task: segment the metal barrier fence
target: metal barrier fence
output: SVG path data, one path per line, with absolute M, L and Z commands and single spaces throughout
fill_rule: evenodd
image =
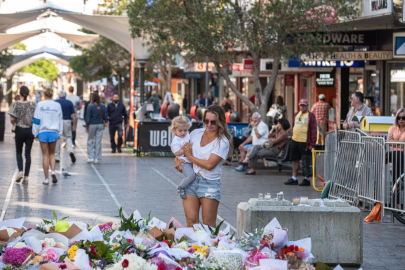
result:
M 382 202 L 382 216 L 384 216 L 384 210 L 391 210 L 394 216 L 400 221 L 405 223 L 405 190 L 404 186 L 405 178 L 404 174 L 405 164 L 405 143 L 395 142 L 386 142 L 387 134 L 383 133 L 350 132 L 346 131 L 338 131 L 327 134 L 325 149 L 325 179 L 332 179 L 332 184 L 329 195 L 330 198 L 339 198 L 347 201 L 355 205 L 362 200 L 364 208 L 368 203 L 372 206 L 377 202 Z
M 359 175 L 361 164 L 363 160 L 364 148 L 365 144 L 361 142 L 342 141 L 339 145 L 338 152 L 332 179 L 333 179 L 332 186 L 329 193 L 330 198 L 338 199 L 339 198 L 348 201 L 354 205 L 358 205 L 358 191 Z

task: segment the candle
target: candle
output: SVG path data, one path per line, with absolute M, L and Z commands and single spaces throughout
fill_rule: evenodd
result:
M 271 198 L 271 194 L 269 193 L 268 192 L 265 196 L 266 201 L 267 200 L 270 200 Z
M 299 197 L 295 197 L 294 199 L 293 197 L 293 205 L 299 205 L 301 200 Z
M 259 200 L 263 200 L 263 193 L 258 193 L 258 198 Z
M 283 199 L 283 192 L 279 192 L 278 194 L 277 192 L 277 199 L 278 201 L 282 201 Z
M 301 197 L 301 204 L 308 204 L 308 197 Z

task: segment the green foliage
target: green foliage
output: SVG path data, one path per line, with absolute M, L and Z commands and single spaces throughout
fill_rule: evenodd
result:
M 12 65 L 12 62 L 14 57 L 11 52 L 7 49 L 0 51 L 0 78 L 4 76 L 5 71 Z
M 34 74 L 35 75 L 43 78 L 47 80 L 48 82 L 57 79 L 59 71 L 58 69 L 52 61 L 44 59 L 41 59 L 27 66 L 26 66 L 19 70 L 20 73 L 20 71 Z
M 315 32 L 329 32 L 343 30 L 344 26 L 343 21 L 349 20 L 358 15 L 357 5 L 361 0 L 335 0 L 329 1 L 307 0 L 229 0 L 209 1 L 206 7 L 206 1 L 198 0 L 136 0 L 127 8 L 133 36 L 151 35 L 151 42 L 168 39 L 180 43 L 182 51 L 187 54 L 187 58 L 194 61 L 200 61 L 205 55 L 209 57 L 234 93 L 253 110 L 258 110 L 246 97 L 241 94 L 230 79 L 228 74 L 229 64 L 234 63 L 249 54 L 254 60 L 253 72 L 257 99 L 260 104 L 262 113 L 267 111 L 267 102 L 274 87 L 278 72 L 279 63 L 293 56 L 299 56 L 316 52 L 329 52 L 334 49 L 316 38 Z M 267 85 L 263 88 L 259 80 L 260 58 L 274 58 L 272 75 Z
M 58 217 L 55 211 L 53 211 L 53 216 L 54 220 L 47 220 L 43 219 L 43 223 L 46 224 L 55 224 L 59 221 L 65 220 L 70 217 L 68 216 L 66 216 L 62 218 L 59 220 L 58 221 Z
M 146 221 L 139 219 L 141 220 L 135 220 L 132 213 L 129 218 L 126 218 L 122 211 L 122 206 L 119 210 L 119 216 L 121 220 L 120 225 L 119 231 L 124 231 L 128 230 L 132 232 L 139 232 L 141 229 L 140 223 L 145 221 L 146 225 L 150 220 L 150 212 Z
M 26 52 L 27 48 L 26 50 L 26 45 L 22 43 L 15 43 L 17 44 L 13 45 L 13 49 L 21 50 L 25 50 Z

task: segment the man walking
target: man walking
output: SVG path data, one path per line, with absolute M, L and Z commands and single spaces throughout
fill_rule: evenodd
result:
M 355 116 L 373 116 L 372 110 L 364 104 L 364 97 L 363 93 L 359 92 L 354 92 L 351 96 L 350 101 L 351 99 L 351 104 L 352 108 L 349 111 L 347 115 L 346 119 L 343 124 L 343 128 L 346 130 L 355 130 L 356 128 L 360 128 L 360 123 L 356 121 L 352 121 Z
M 251 135 L 239 146 L 242 164 L 235 169 L 236 171 L 243 172 L 247 170 L 247 168 L 244 164 L 248 149 L 252 148 L 256 145 L 263 145 L 265 141 L 268 137 L 269 130 L 267 124 L 266 124 L 262 121 L 260 113 L 256 112 L 252 115 L 251 127 L 252 127 Z
M 309 176 L 311 175 L 310 167 L 311 159 L 311 152 L 316 143 L 317 129 L 316 117 L 313 113 L 308 111 L 308 103 L 307 99 L 302 99 L 299 101 L 300 111 L 294 114 L 293 123 L 293 130 L 291 146 L 291 154 L 290 158 L 293 162 L 293 173 L 292 177 L 288 181 L 283 184 L 288 185 L 298 185 L 298 183 L 297 177 L 299 168 L 300 160 L 302 160 L 303 171 L 305 179 L 299 184 L 301 186 L 310 186 Z
M 59 99 L 54 101 L 57 102 L 61 105 L 63 117 L 63 129 L 62 136 L 58 139 L 56 147 L 55 155 L 55 159 L 58 164 L 60 161 L 60 151 L 62 140 L 65 138 L 68 150 L 72 163 L 75 163 L 76 159 L 74 153 L 72 139 L 72 131 L 76 129 L 76 116 L 74 106 L 71 101 L 66 99 L 66 91 L 59 91 Z
M 69 88 L 69 95 L 65 98 L 73 103 L 75 110 L 76 115 L 75 120 L 75 122 L 71 124 L 74 125 L 77 127 L 78 117 L 78 110 L 80 110 L 82 106 L 82 102 L 79 96 L 75 95 L 74 92 L 74 88 L 75 87 L 71 86 Z M 72 140 L 73 146 L 75 146 L 76 132 L 76 130 L 72 130 Z
M 327 130 L 328 117 L 328 113 L 331 107 L 330 106 L 325 100 L 326 98 L 324 94 L 320 94 L 318 98 L 319 98 L 319 101 L 314 104 L 311 109 L 311 112 L 315 114 L 317 125 L 317 140 L 318 144 L 324 145 L 325 141 L 325 138 Z
M 122 123 L 124 119 L 124 125 L 126 130 L 128 122 L 128 117 L 125 106 L 119 101 L 119 95 L 114 93 L 112 103 L 108 104 L 107 108 L 107 112 L 109 119 L 109 126 L 110 138 L 112 153 L 117 153 L 115 152 L 122 153 L 121 146 L 123 141 L 122 138 L 123 134 Z M 116 145 L 115 139 L 115 135 L 118 131 L 118 142 Z

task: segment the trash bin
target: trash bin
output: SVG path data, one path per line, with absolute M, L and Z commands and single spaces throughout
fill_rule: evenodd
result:
M 0 112 L 0 141 L 4 141 L 5 127 L 5 112 Z

